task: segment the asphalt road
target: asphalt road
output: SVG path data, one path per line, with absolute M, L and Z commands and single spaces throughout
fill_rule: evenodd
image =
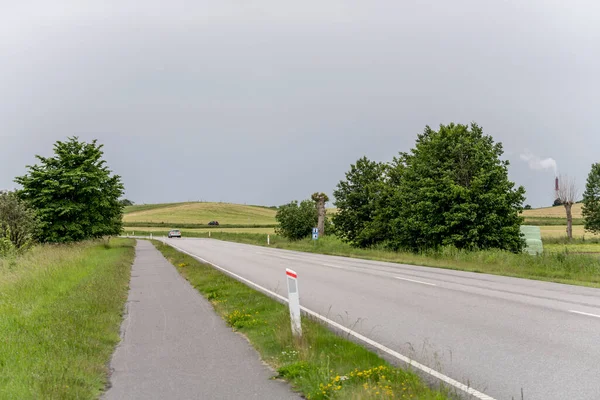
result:
M 521 399 L 522 391 L 525 400 L 600 400 L 600 290 L 589 288 L 489 275 L 287 251 L 206 239 L 185 239 L 169 239 L 179 247 L 279 294 L 286 296 L 285 267 L 297 271 L 301 304 L 371 339 L 496 399 Z
M 146 241 L 138 241 L 135 260 L 132 270 L 126 316 L 122 325 L 122 340 L 113 357 L 111 364 L 110 389 L 103 395 L 104 400 L 141 399 L 244 399 L 270 400 L 299 399 L 299 395 L 293 393 L 289 385 L 283 382 L 269 379 L 276 374 L 267 368 L 261 361 L 258 354 L 241 335 L 234 333 L 214 311 L 210 303 L 195 290 L 175 269 L 152 244 Z

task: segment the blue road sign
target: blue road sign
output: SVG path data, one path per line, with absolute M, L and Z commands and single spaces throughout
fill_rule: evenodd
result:
M 312 231 L 312 238 L 313 240 L 317 240 L 318 239 L 319 233 L 318 228 L 313 228 Z

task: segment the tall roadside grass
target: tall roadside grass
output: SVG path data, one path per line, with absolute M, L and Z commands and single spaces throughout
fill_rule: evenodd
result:
M 477 251 L 463 251 L 452 248 L 420 253 L 402 252 L 395 252 L 384 249 L 358 249 L 350 246 L 334 236 L 326 236 L 315 241 L 308 239 L 295 242 L 291 242 L 277 235 L 270 235 L 270 247 L 323 254 L 348 257 L 451 269 L 563 283 L 583 286 L 600 287 L 600 257 L 589 254 L 579 254 L 572 246 L 566 250 L 562 245 L 551 247 L 554 251 L 549 251 L 539 256 L 533 256 L 526 254 L 515 254 L 510 252 L 497 250 Z M 267 246 L 267 235 L 245 233 L 241 234 L 222 232 L 213 232 L 210 238 L 256 245 Z M 206 233 L 199 233 L 197 237 L 208 237 Z
M 36 247 L 30 252 L 18 257 L 0 259 L 0 399 L 86 399 L 97 398 L 106 386 L 110 357 L 120 338 L 119 331 L 124 304 L 126 300 L 131 266 L 134 254 L 134 240 L 124 239 L 113 239 L 109 244 L 96 241 L 67 245 L 46 245 Z
M 288 307 L 224 274 L 158 241 L 153 242 L 163 254 L 194 287 L 211 302 L 216 312 L 235 330 L 245 335 L 261 355 L 262 359 L 277 370 L 278 377 L 288 380 L 293 387 L 309 399 L 407 399 L 442 400 L 450 398 L 453 393 L 445 389 L 435 390 L 426 385 L 415 373 L 393 367 L 375 354 L 358 345 L 335 334 L 318 322 L 306 318 L 302 320 L 303 337 L 295 340 L 292 335 Z

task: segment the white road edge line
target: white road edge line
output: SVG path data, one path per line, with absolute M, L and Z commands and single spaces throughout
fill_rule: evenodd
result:
M 344 267 L 336 265 L 325 263 L 321 263 L 321 265 L 329 267 L 341 269 L 345 269 Z
M 600 318 L 600 315 L 593 314 L 584 312 L 582 312 L 574 310 L 569 310 L 569 312 L 578 314 L 583 315 L 599 318 Z
M 301 310 L 310 315 L 345 333 L 398 359 L 409 365 L 422 371 L 480 400 L 497 400 L 492 397 L 476 390 L 426 366 L 403 355 L 360 334 L 305 307 L 301 306 Z M 258 289 L 260 291 L 280 300 L 287 304 L 288 299 L 257 284 L 251 281 L 221 267 L 203 258 L 186 251 L 171 243 L 167 243 L 163 238 L 163 243 L 171 246 L 188 255 L 212 266 L 217 269 L 222 271 L 238 280 Z
M 437 286 L 436 284 L 430 283 L 425 282 L 411 279 L 396 276 L 393 278 L 401 280 L 408 281 L 421 284 L 433 286 Z

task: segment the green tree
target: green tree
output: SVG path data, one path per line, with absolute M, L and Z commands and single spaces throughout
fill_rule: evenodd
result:
M 293 201 L 288 204 L 280 206 L 276 214 L 276 219 L 279 225 L 276 229 L 277 233 L 291 240 L 300 240 L 310 235 L 313 227 L 315 227 L 318 221 L 318 212 L 314 201 L 308 200 L 303 200 L 299 205 L 297 201 Z
M 378 241 L 377 233 L 381 230 L 373 223 L 385 189 L 387 165 L 373 161 L 365 157 L 361 157 L 356 163 L 351 165 L 350 169 L 345 175 L 346 179 L 339 182 L 334 194 L 337 211 L 332 217 L 333 222 L 337 236 L 357 247 L 367 247 Z
M 389 244 L 394 249 L 408 249 L 416 251 L 450 245 L 462 249 L 481 249 L 498 248 L 516 252 L 522 250 L 524 241 L 520 233 L 520 225 L 523 219 L 519 214 L 522 210 L 525 191 L 523 187 L 515 188 L 515 184 L 509 180 L 507 171 L 508 161 L 499 159 L 503 153 L 501 142 L 495 144 L 491 136 L 485 136 L 482 129 L 474 123 L 469 126 L 452 123 L 446 126 L 441 125 L 437 132 L 427 126 L 423 134 L 418 135 L 415 148 L 409 153 L 401 153 L 396 163 L 403 166 L 401 177 L 388 205 L 395 208 L 396 216 L 391 213 Z
M 13 249 L 17 251 L 21 251 L 26 249 L 34 243 L 38 225 L 38 220 L 35 211 L 31 208 L 13 192 L 0 192 L 0 239 L 4 244 L 0 253 Z
M 596 233 L 600 233 L 600 163 L 594 163 L 592 167 L 587 179 L 586 188 L 583 197 L 583 203 L 582 212 L 584 220 L 584 228 L 589 231 Z
M 134 202 L 128 199 L 122 199 L 118 202 L 123 206 L 133 206 L 134 204 Z
M 122 227 L 122 206 L 119 201 L 124 191 L 120 176 L 112 175 L 103 158 L 102 146 L 95 140 L 90 143 L 79 141 L 77 137 L 72 137 L 65 141 L 57 141 L 54 147 L 54 157 L 36 156 L 40 163 L 33 166 L 28 166 L 28 174 L 14 179 L 23 187 L 17 194 L 37 211 L 40 221 L 40 240 L 47 242 L 69 242 L 120 234 Z

